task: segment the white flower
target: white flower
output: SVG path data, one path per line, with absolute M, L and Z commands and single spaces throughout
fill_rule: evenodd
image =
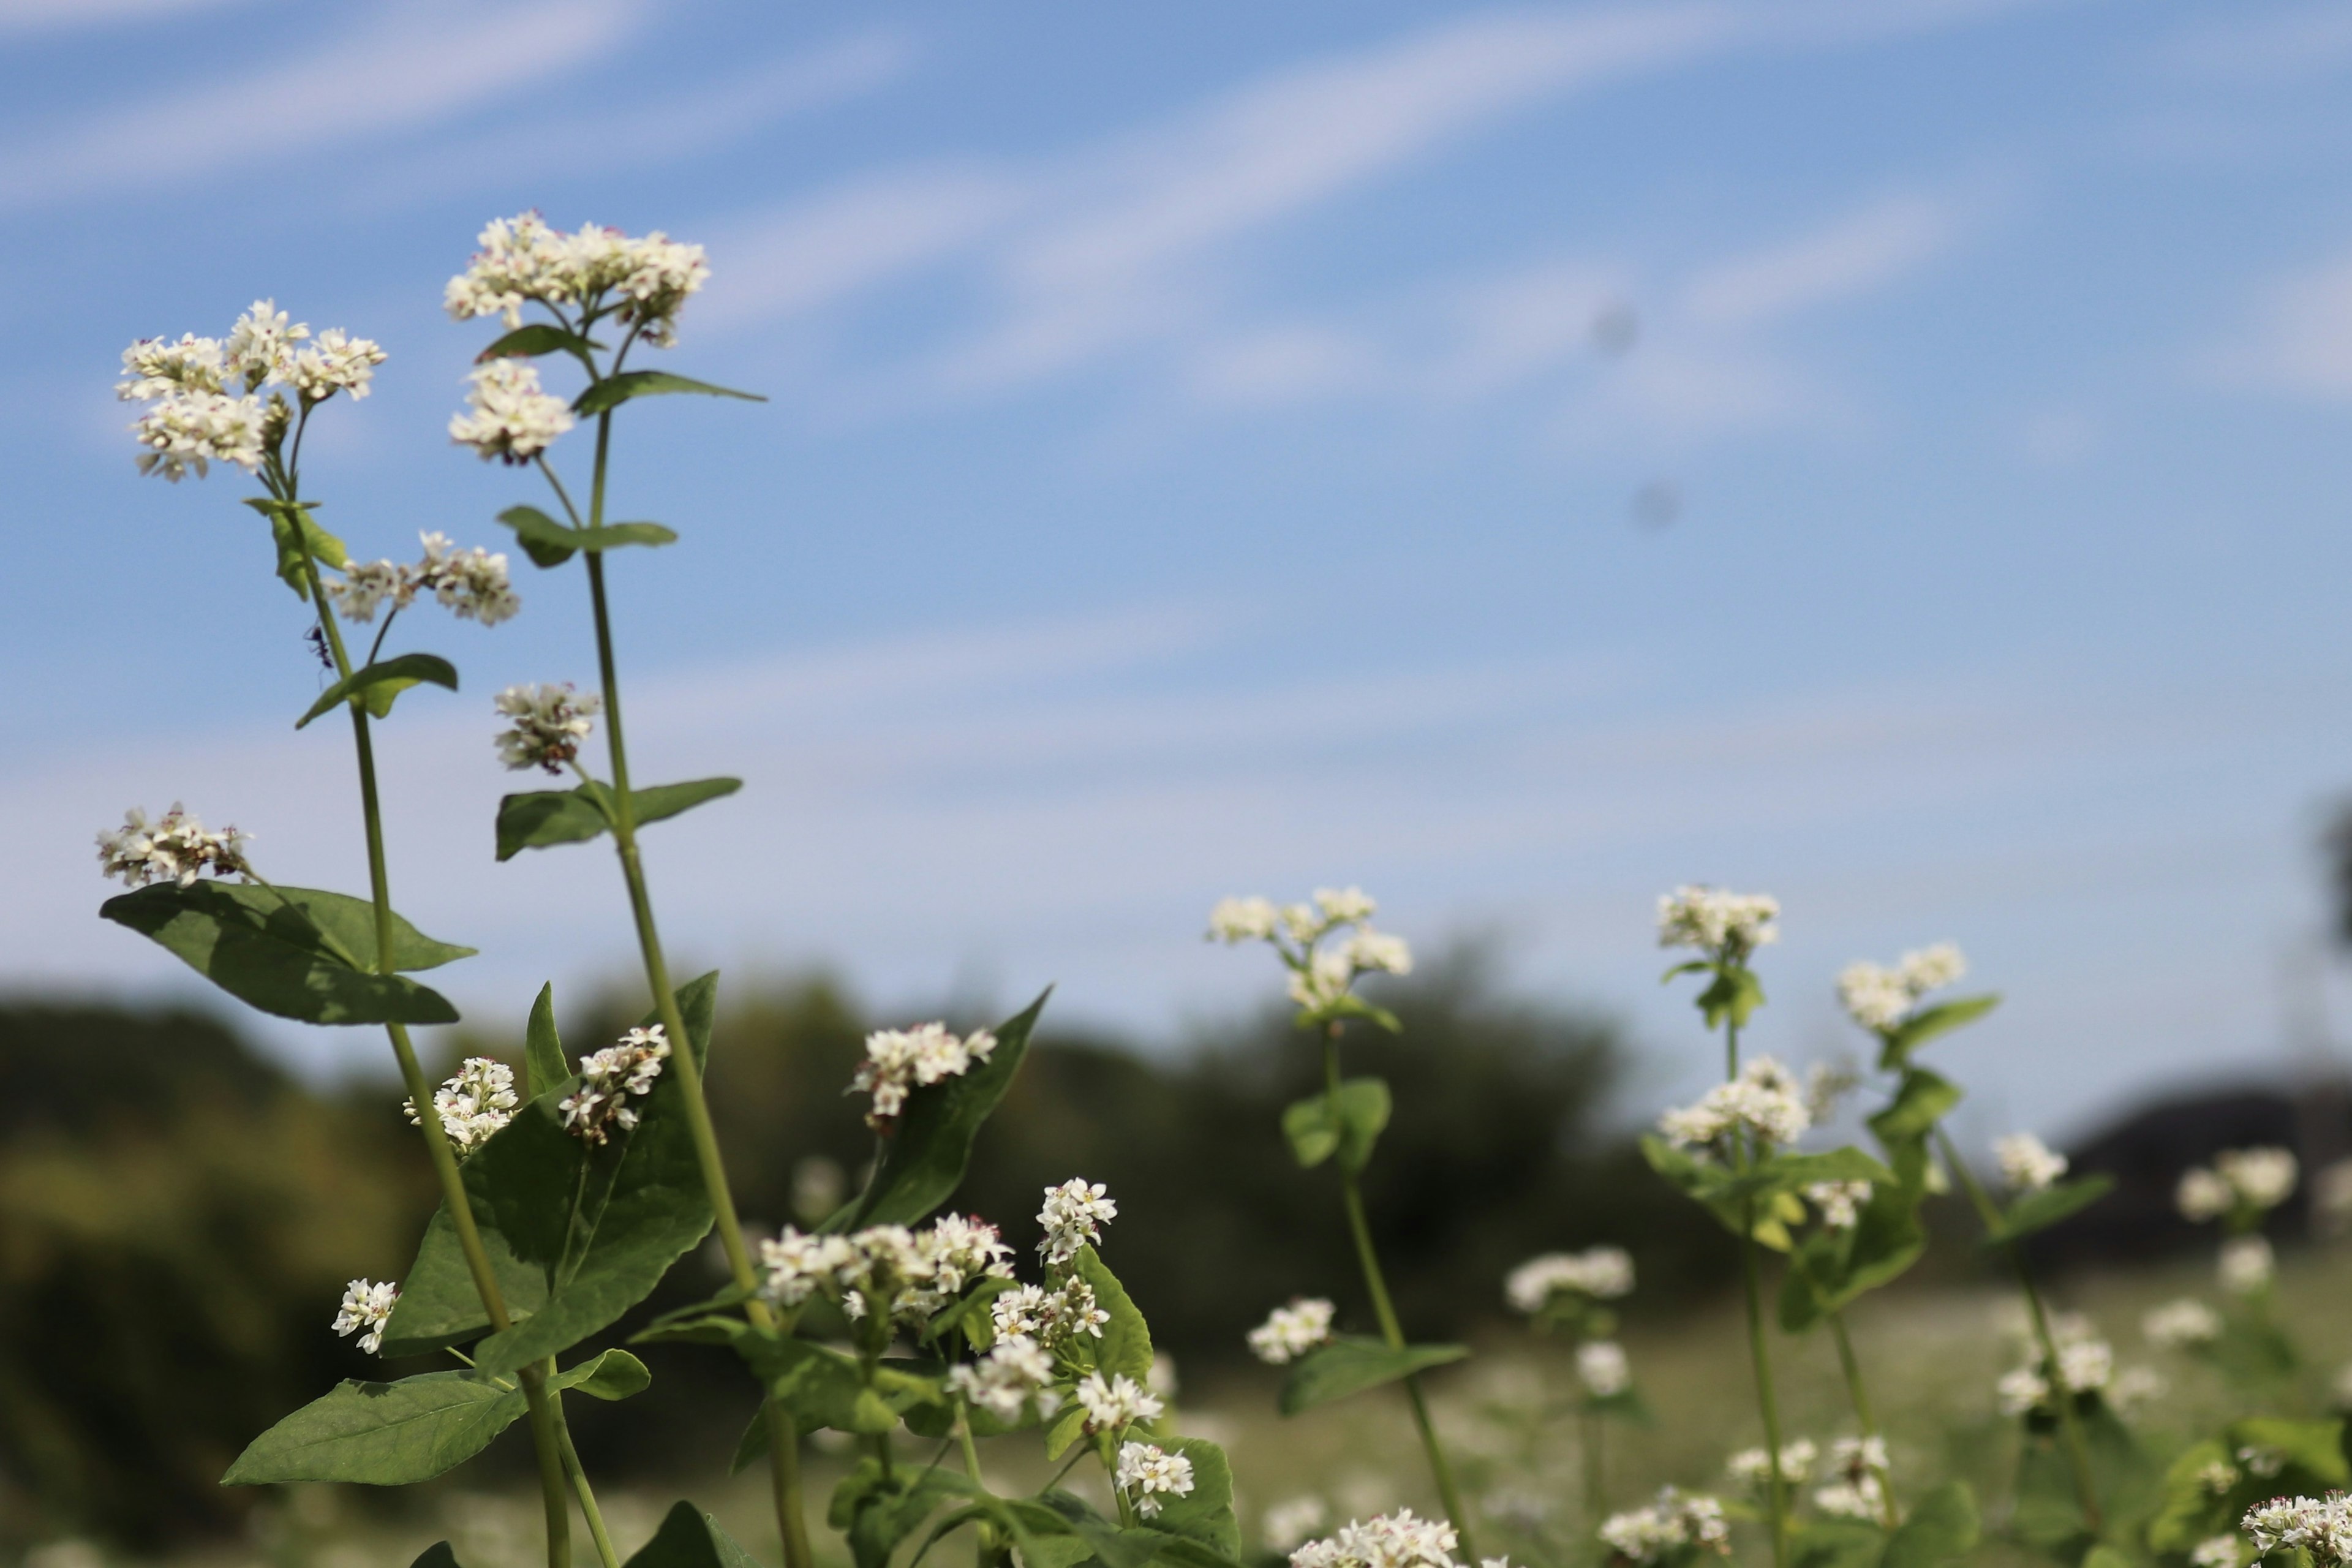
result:
M 1150 1519 L 1161 1510 L 1163 1497 L 1181 1497 L 1193 1491 L 1195 1483 L 1191 1459 L 1183 1455 L 1169 1453 L 1151 1444 L 1129 1441 L 1120 1447 L 1114 1476 L 1118 1489 L 1130 1496 L 1138 1514 Z
M 388 600 L 395 613 L 412 604 L 422 581 L 417 569 L 385 560 L 370 563 L 349 563 L 341 570 L 341 578 L 323 584 L 327 595 L 346 620 L 361 624 L 373 623 L 379 607 Z
M 1956 944 L 1946 942 L 1906 952 L 1893 968 L 1864 961 L 1849 964 L 1838 976 L 1837 987 L 1842 1004 L 1853 1020 L 1874 1031 L 1887 1032 L 1906 1019 L 1925 994 L 1955 983 L 1966 973 L 1966 960 Z
M 1286 1364 L 1330 1341 L 1336 1308 L 1329 1300 L 1299 1298 L 1273 1310 L 1265 1322 L 1246 1333 L 1249 1349 L 1260 1360 L 1269 1364 Z
M 1967 971 L 1966 959 L 1957 944 L 1946 942 L 1905 953 L 1900 961 L 1900 972 L 1916 994 L 1922 994 L 1952 984 L 1964 976 Z
M 1058 1186 L 1045 1189 L 1045 1203 L 1036 1219 L 1045 1231 L 1039 1252 L 1048 1264 L 1061 1265 L 1075 1258 L 1081 1246 L 1101 1241 L 1100 1225 L 1117 1217 L 1117 1202 L 1108 1197 L 1104 1184 L 1088 1184 L 1082 1178 L 1073 1178 Z
M 1677 1145 L 1711 1144 L 1743 1127 L 1769 1143 L 1792 1143 L 1811 1126 L 1811 1113 L 1803 1089 L 1795 1076 L 1774 1058 L 1765 1055 L 1749 1060 L 1737 1079 L 1716 1086 L 1695 1106 L 1668 1110 L 1657 1123 L 1667 1139 Z
M 1631 1386 L 1632 1379 L 1629 1359 L 1621 1344 L 1609 1341 L 1591 1341 L 1580 1345 L 1576 1351 L 1575 1364 L 1578 1377 L 1589 1394 L 1597 1398 L 1610 1398 L 1622 1394 Z
M 1596 1532 L 1616 1557 L 1635 1564 L 1655 1563 L 1678 1548 L 1690 1547 L 1727 1556 L 1729 1552 L 1728 1531 L 1721 1504 L 1712 1497 L 1682 1493 L 1667 1486 L 1648 1507 L 1611 1515 Z
M 1291 1498 L 1268 1508 L 1261 1518 L 1261 1539 L 1267 1552 L 1287 1554 L 1322 1527 L 1328 1514 L 1322 1499 L 1308 1495 Z
M 2061 1346 L 2059 1352 L 2059 1378 L 2070 1392 L 2080 1393 L 2105 1387 L 2113 1372 L 2113 1354 L 2111 1347 L 2105 1341 L 2086 1340 Z
M 2215 1157 L 2215 1168 L 2242 1201 L 2256 1210 L 2266 1210 L 2284 1203 L 2293 1193 L 2300 1172 L 2297 1158 L 2288 1150 L 2277 1147 L 2261 1147 L 2224 1152 Z
M 351 1280 L 333 1323 L 334 1332 L 346 1337 L 359 1331 L 359 1348 L 369 1353 L 379 1353 L 384 1327 L 400 1295 L 395 1282 L 372 1282 L 362 1278 Z
M 1355 931 L 1342 942 L 1339 951 L 1357 973 L 1386 973 L 1402 975 L 1411 972 L 1412 962 L 1408 943 L 1401 937 L 1363 928 Z
M 1741 895 L 1697 885 L 1686 885 L 1658 900 L 1658 938 L 1660 947 L 1686 947 L 1702 951 L 1720 961 L 1737 962 L 1757 948 L 1778 941 L 1778 900 L 1767 895 Z
M 1460 1568 L 1451 1554 L 1458 1542 L 1455 1531 L 1443 1520 L 1418 1520 L 1409 1508 L 1391 1515 L 1381 1515 L 1360 1522 L 1352 1521 L 1327 1540 L 1309 1542 L 1290 1553 L 1291 1568 Z
M 950 1372 L 948 1384 L 950 1391 L 1008 1424 L 1019 1421 L 1024 1405 L 1034 1407 L 1041 1418 L 1051 1415 L 1059 1405 L 1059 1396 L 1048 1386 L 1055 1377 L 1052 1358 L 1032 1339 L 1016 1335 L 999 1338 L 987 1354 L 974 1363 L 958 1365 Z
M 346 391 L 354 401 L 368 396 L 374 366 L 384 362 L 387 355 L 375 341 L 350 337 L 343 329 L 337 328 L 320 331 L 313 346 L 298 351 L 292 357 L 283 377 L 307 404 L 321 402 L 338 391 Z
M 2219 1338 L 2224 1327 L 2219 1314 L 2204 1303 L 2191 1298 L 2180 1298 L 2150 1310 L 2142 1320 L 2143 1335 L 2151 1342 L 2162 1347 L 2177 1349 L 2209 1343 Z
M 537 368 L 527 361 L 497 357 L 471 372 L 467 411 L 453 416 L 447 429 L 454 443 L 472 447 L 485 461 L 496 458 L 514 465 L 526 462 L 574 426 L 573 416 L 563 400 L 542 391 Z
M 215 832 L 205 830 L 199 819 L 176 802 L 160 820 L 151 825 L 141 808 L 127 810 L 122 828 L 96 835 L 102 876 L 121 879 L 127 887 L 136 889 L 153 881 L 170 880 L 185 889 L 207 869 L 216 876 L 246 873 L 247 868 L 242 847 L 251 837 L 232 826 Z
M 135 341 L 121 355 L 126 379 L 117 384 L 118 398 L 126 401 L 145 401 L 178 392 L 218 393 L 224 390 L 225 367 L 219 342 L 185 333 L 176 342 L 160 338 Z
M 593 731 L 593 717 L 602 710 L 599 695 L 577 693 L 569 683 L 509 686 L 494 700 L 497 711 L 515 721 L 513 726 L 494 737 L 502 761 L 509 770 L 523 770 L 536 765 L 553 774 L 577 756 L 581 742 Z
M 191 470 L 204 478 L 212 461 L 230 462 L 252 471 L 262 463 L 268 412 L 258 398 L 197 390 L 171 392 L 153 401 L 131 429 L 145 451 L 137 461 L 142 473 L 157 473 L 174 483 Z
M 276 310 L 273 300 L 257 300 L 248 311 L 237 319 L 222 347 L 227 374 L 243 381 L 249 393 L 267 384 L 286 381 L 291 369 L 291 344 L 310 336 L 306 324 L 289 325 L 289 314 Z
M 533 211 L 511 219 L 492 220 L 480 236 L 480 248 L 465 272 L 451 279 L 444 293 L 448 313 L 459 320 L 494 314 L 502 316 L 509 328 L 520 325 L 521 307 L 528 301 L 579 306 L 595 314 L 608 311 L 639 331 L 645 341 L 664 347 L 673 343 L 677 310 L 709 278 L 703 247 L 673 242 L 658 230 L 638 238 L 592 223 L 571 236 L 551 228 Z
M 1819 1211 L 1823 1226 L 1832 1230 L 1851 1229 L 1857 1224 L 1861 1207 L 1870 1201 L 1874 1184 L 1866 1180 L 1841 1180 L 1810 1184 L 1804 1189 L 1804 1196 Z
M 490 1058 L 466 1058 L 457 1073 L 444 1083 L 434 1096 L 434 1108 L 445 1134 L 461 1159 L 509 1122 L 519 1102 L 511 1067 Z M 403 1101 L 403 1108 L 412 1124 L 422 1124 L 413 1098 Z
M 1855 1479 L 1873 1474 L 1885 1475 L 1890 1468 L 1889 1456 L 1885 1441 L 1881 1436 L 1840 1437 L 1832 1442 L 1829 1455 L 1830 1471 Z
M 908 1090 L 966 1074 L 974 1064 L 987 1061 L 997 1045 L 993 1036 L 982 1029 L 961 1039 L 936 1021 L 909 1030 L 878 1030 L 868 1035 L 865 1043 L 866 1058 L 854 1075 L 852 1089 L 871 1093 L 872 1102 L 866 1118 L 869 1126 L 882 1131 L 900 1116 Z
M 1816 1489 L 1812 1496 L 1814 1506 L 1824 1515 L 1867 1521 L 1878 1520 L 1884 1512 L 1884 1485 L 1875 1475 L 1865 1474 L 1856 1479 L 1836 1481 Z
M 799 1306 L 821 1289 L 830 1288 L 855 1258 L 848 1242 L 838 1235 L 807 1234 L 787 1225 L 777 1238 L 761 1242 L 762 1279 L 761 1294 L 772 1302 L 787 1307 Z
M 421 536 L 425 554 L 419 567 L 421 585 L 433 587 L 437 601 L 461 619 L 477 619 L 486 627 L 513 616 L 520 609 L 520 599 L 511 587 L 507 556 L 479 548 L 455 550 L 446 535 L 427 531 Z
M 1060 1346 L 1082 1337 L 1102 1338 L 1108 1314 L 1098 1308 L 1093 1289 L 1084 1279 L 1073 1274 L 1055 1291 L 1034 1284 L 1023 1284 L 996 1297 L 991 1304 L 992 1328 L 998 1335 L 1021 1335 L 1034 1338 L 1049 1346 Z
M 1164 1402 L 1123 1373 L 1108 1379 L 1097 1370 L 1077 1382 L 1073 1397 L 1085 1413 L 1083 1423 L 1087 1433 L 1118 1432 L 1137 1422 L 1157 1420 L 1164 1412 Z
M 2049 1150 L 2034 1133 L 2016 1132 L 1999 1138 L 1995 1143 L 1996 1158 L 2007 1184 L 2021 1193 L 2042 1190 L 2064 1174 L 2070 1166 L 2067 1157 Z
M 2193 1224 L 2215 1219 L 2229 1212 L 2235 1201 L 2235 1194 L 2228 1181 L 2212 1169 L 2198 1165 L 2183 1173 L 2176 1188 L 2175 1202 L 2179 1213 Z
M 1997 1382 L 1996 1392 L 2001 1415 L 2011 1416 L 2021 1415 L 2047 1401 L 2050 1391 L 2046 1380 L 2032 1367 L 2017 1369 L 2002 1375 Z
M 1770 1458 L 1767 1448 L 1759 1447 L 1736 1452 L 1727 1462 L 1727 1473 L 1738 1482 L 1759 1487 L 1769 1485 Z M 1811 1439 L 1800 1438 L 1783 1445 L 1780 1452 L 1780 1468 L 1784 1483 L 1801 1483 L 1808 1478 L 1818 1457 L 1817 1447 Z
M 579 1088 L 558 1103 L 564 1125 L 591 1144 L 604 1144 L 615 1126 L 626 1131 L 636 1126 L 640 1115 L 628 1100 L 648 1095 L 671 1049 L 662 1025 L 629 1029 L 617 1044 L 580 1058 Z
M 1359 887 L 1351 886 L 1343 889 L 1318 889 L 1312 894 L 1314 901 L 1327 928 L 1369 921 L 1377 912 L 1377 902 Z
M 2206 1539 L 2191 1549 L 2189 1557 L 2190 1568 L 2242 1568 L 2243 1558 L 2241 1540 L 2236 1534 L 2221 1534 Z
M 2338 1568 L 2352 1557 L 2352 1500 L 2335 1492 L 2321 1500 L 2302 1496 L 2274 1499 L 2249 1510 L 2241 1521 L 2257 1553 L 2265 1555 L 2284 1548 L 2303 1547 L 2322 1568 Z
M 1212 908 L 1208 924 L 1208 939 L 1231 944 L 1249 941 L 1271 940 L 1276 929 L 1277 914 L 1271 901 L 1261 896 L 1223 898 Z
M 2234 1295 L 2248 1296 L 2258 1294 L 2268 1288 L 2274 1275 L 2275 1258 L 2270 1243 L 2259 1234 L 2231 1237 L 2223 1243 L 2219 1256 L 2218 1275 L 2221 1288 Z
M 1505 1299 L 1514 1310 L 1531 1315 L 1540 1310 L 1559 1292 L 1575 1292 L 1598 1300 L 1613 1300 L 1630 1294 L 1634 1283 L 1633 1258 L 1622 1247 L 1598 1245 L 1580 1253 L 1550 1253 L 1531 1258 L 1514 1268 L 1505 1281 Z

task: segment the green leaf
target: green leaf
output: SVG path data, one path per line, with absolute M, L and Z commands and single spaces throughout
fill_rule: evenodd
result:
M 1356 1174 L 1368 1163 L 1379 1136 L 1390 1120 L 1391 1110 L 1391 1091 L 1384 1081 L 1371 1077 L 1343 1080 L 1335 1095 L 1316 1095 L 1292 1104 L 1285 1110 L 1281 1122 L 1297 1164 L 1309 1169 L 1338 1152 L 1342 1169 Z
M 2160 1552 L 2185 1552 L 2207 1538 L 2231 1531 L 2247 1510 L 2275 1496 L 2321 1493 L 2343 1489 L 2352 1479 L 2341 1445 L 2344 1424 L 2339 1418 L 2313 1423 L 2254 1417 L 2229 1424 L 2219 1436 L 2191 1445 L 2169 1464 L 2160 1483 L 2161 1506 L 2147 1531 L 2148 1545 Z M 2248 1448 L 2269 1450 L 2280 1462 L 2268 1475 L 2257 1475 L 2236 1457 Z M 2203 1473 L 2217 1463 L 2238 1474 L 2237 1482 L 2221 1493 L 2213 1493 L 2204 1485 Z
M 658 371 L 640 371 L 621 374 L 594 382 L 573 402 L 573 413 L 585 416 L 602 413 L 635 397 L 664 394 L 695 394 L 764 402 L 765 396 L 730 389 Z
M 1921 1190 L 1899 1182 L 1878 1182 L 1858 1213 L 1854 1226 L 1842 1232 L 1816 1226 L 1791 1252 L 1780 1299 L 1780 1321 L 1787 1332 L 1801 1332 L 1826 1312 L 1841 1310 L 1860 1296 L 1890 1282 L 1910 1268 L 1925 1251 L 1927 1237 L 1918 1214 Z
M 1150 1528 L 1202 1542 L 1227 1558 L 1237 1558 L 1241 1552 L 1239 1528 L 1234 1511 L 1232 1474 L 1227 1458 L 1221 1447 L 1203 1438 L 1183 1437 L 1160 1445 L 1169 1451 L 1181 1454 L 1192 1461 L 1194 1488 L 1188 1495 L 1163 1500 L 1160 1512 L 1148 1522 Z
M 406 979 L 373 973 L 376 954 L 373 905 L 361 900 L 314 889 L 205 881 L 184 887 L 163 882 L 110 899 L 100 908 L 100 916 L 149 937 L 236 997 L 272 1016 L 326 1025 L 456 1023 L 458 1012 L 440 994 Z M 394 963 L 402 970 L 429 969 L 476 951 L 432 941 L 394 916 Z
M 1819 1520 L 1804 1524 L 1793 1533 L 1790 1554 L 1791 1568 L 1875 1568 L 1887 1538 L 1878 1527 L 1866 1522 L 1839 1520 Z
M 1082 1245 L 1072 1262 L 1073 1271 L 1087 1280 L 1095 1293 L 1097 1308 L 1108 1315 L 1099 1339 L 1092 1341 L 1096 1366 L 1107 1375 L 1125 1373 L 1139 1384 L 1147 1384 L 1155 1356 L 1147 1322 L 1129 1295 L 1090 1245 Z
M 2103 1542 L 2092 1546 L 2082 1559 L 2079 1568 L 2141 1568 L 2130 1556 L 2113 1546 Z
M 1920 1045 L 1982 1017 L 1997 1006 L 2001 998 L 1997 994 L 1953 1000 L 1919 1011 L 1885 1036 L 1880 1066 L 1883 1070 L 1893 1070 L 1906 1066 L 1909 1053 Z
M 341 568 L 348 563 L 345 549 L 339 538 L 321 528 L 310 514 L 313 502 L 288 502 L 270 498 L 247 498 L 244 502 L 269 519 L 278 556 L 277 574 L 306 603 L 310 598 L 309 579 L 303 562 L 303 543 L 307 541 L 310 555 L 320 567 Z
M 552 1002 L 551 982 L 545 984 L 531 1006 L 526 1030 L 526 1071 L 529 1099 L 549 1092 L 572 1076 L 570 1064 L 562 1052 Z
M 460 1568 L 449 1542 L 443 1541 L 429 1548 L 412 1563 L 411 1568 Z
M 530 323 L 509 331 L 477 354 L 477 364 L 499 357 L 531 357 L 556 353 L 567 353 L 583 356 L 605 346 L 550 323 Z
M 846 1534 L 856 1568 L 885 1568 L 894 1549 L 944 1501 L 977 1492 L 977 1484 L 957 1472 L 940 1468 L 896 1467 L 886 1479 L 877 1459 L 866 1458 L 836 1487 L 828 1508 L 828 1522 Z
M 502 797 L 497 816 L 497 858 L 503 862 L 523 849 L 593 840 L 608 830 L 612 793 L 602 782 L 566 791 L 528 792 Z M 632 790 L 631 800 L 635 821 L 639 826 L 673 817 L 704 802 L 735 794 L 741 786 L 740 779 L 719 777 Z
M 1852 1145 L 1813 1153 L 1778 1153 L 1760 1163 L 1754 1173 L 1759 1183 L 1759 1192 L 1768 1185 L 1793 1192 L 1812 1184 L 1834 1181 L 1867 1181 L 1875 1184 L 1893 1184 L 1895 1173 L 1865 1151 Z
M 446 660 L 428 654 L 410 653 L 367 666 L 329 687 L 296 723 L 298 731 L 346 700 L 362 693 L 368 713 L 378 719 L 387 716 L 399 692 L 426 681 L 454 691 L 459 689 L 457 672 Z
M 519 1387 L 499 1385 L 475 1371 L 433 1373 L 392 1383 L 348 1382 L 276 1424 L 251 1443 L 222 1479 L 226 1485 L 326 1481 L 400 1486 L 432 1479 L 480 1451 L 498 1433 L 525 1412 L 527 1401 Z
M 719 1527 L 714 1517 L 700 1511 L 691 1503 L 683 1500 L 674 1504 L 653 1538 L 628 1559 L 624 1568 L 762 1568 L 759 1563 Z
M 1463 1359 L 1470 1353 L 1466 1346 L 1444 1344 L 1394 1348 L 1370 1337 L 1343 1336 L 1294 1362 L 1279 1393 L 1278 1408 L 1285 1416 L 1376 1386 L 1398 1381 L 1421 1371 Z
M 596 1399 L 611 1402 L 628 1398 L 650 1386 L 650 1373 L 642 1362 L 625 1350 L 613 1348 L 557 1375 L 549 1384 L 555 1391 L 575 1390 Z
M 1022 1012 L 992 1030 L 997 1045 L 987 1060 L 964 1074 L 912 1089 L 872 1182 L 862 1197 L 828 1219 L 823 1229 L 834 1231 L 887 1224 L 914 1225 L 951 1196 L 964 1176 L 976 1133 L 1007 1090 L 1025 1054 L 1034 1026 L 1051 991 L 1050 987 Z
M 1759 979 L 1746 965 L 1706 963 L 1698 966 L 1712 971 L 1716 979 L 1695 999 L 1709 1029 L 1722 1027 L 1727 1020 L 1735 1027 L 1744 1027 L 1755 1011 L 1766 1002 Z
M 1877 1568 L 1939 1568 L 1974 1550 L 1979 1532 L 1979 1512 L 1973 1494 L 1965 1482 L 1953 1479 L 1921 1496 L 1911 1507 L 1908 1517 L 1887 1542 Z
M 2100 1172 L 2027 1194 L 2011 1205 L 1999 1226 L 1989 1231 L 1983 1241 L 1988 1247 L 2014 1241 L 2059 1223 L 2106 1194 L 2116 1184 L 2114 1176 Z
M 544 569 L 563 565 L 579 547 L 572 538 L 575 531 L 533 506 L 517 505 L 499 513 L 497 521 L 515 531 L 521 547 L 535 564 Z
M 1925 1068 L 1906 1067 L 1891 1102 L 1866 1121 L 1885 1152 L 1888 1163 L 1906 1187 L 1924 1192 L 1931 1162 L 1927 1142 L 1937 1124 L 1959 1103 L 1963 1094 L 1957 1085 Z

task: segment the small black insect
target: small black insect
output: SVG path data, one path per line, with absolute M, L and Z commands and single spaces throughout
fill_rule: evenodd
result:
M 331 669 L 333 663 L 326 644 L 323 628 L 313 624 L 304 632 L 304 639 L 309 645 L 322 668 Z

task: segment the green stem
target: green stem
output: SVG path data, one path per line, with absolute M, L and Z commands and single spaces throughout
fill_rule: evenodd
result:
M 1605 1475 L 1603 1445 L 1606 1423 L 1598 1415 L 1587 1411 L 1580 1417 L 1584 1498 L 1588 1532 L 1598 1528 L 1605 1516 Z
M 564 1471 L 572 1483 L 603 1568 L 619 1568 L 619 1563 L 567 1424 L 557 1407 L 555 1421 Z M 542 1375 L 553 1373 L 554 1363 L 551 1357 L 541 1364 Z
M 1782 1440 L 1764 1323 L 1755 1227 L 1754 1200 L 1752 1195 L 1744 1201 L 1741 1248 L 1744 1294 L 1751 1356 L 1767 1447 L 1772 1560 L 1777 1568 L 1784 1568 L 1787 1552 L 1788 1517 L 1787 1484 L 1780 1465 Z
M 983 1493 L 988 1490 L 983 1480 L 976 1444 L 970 1425 L 968 1404 L 960 1397 L 956 1400 L 955 1435 L 960 1444 L 968 1479 Z M 976 1568 L 986 1568 L 1003 1560 L 1005 1553 L 997 1542 L 995 1531 L 987 1520 L 976 1522 Z
M 1375 1249 L 1356 1173 L 1347 1167 L 1343 1157 L 1340 1167 L 1343 1205 L 1363 1279 L 1385 1342 L 1393 1349 L 1402 1350 L 1407 1342 L 1392 1303 Z M 1462 1557 L 1475 1561 L 1476 1550 L 1469 1515 L 1462 1504 L 1451 1467 L 1432 1420 L 1418 1373 L 1402 1379 L 1412 1417 L 1446 1515 L 1456 1534 Z M 1339 1091 L 1339 1024 L 1335 1021 L 1326 1026 L 1324 1058 L 1327 1094 L 1336 1121 Z
M 1842 1311 L 1832 1311 L 1828 1316 L 1839 1358 L 1860 1428 L 1860 1434 L 1865 1443 L 1880 1436 L 1866 1391 L 1859 1363 Z M 1882 1494 L 1882 1517 L 1890 1531 L 1899 1524 L 1899 1513 L 1892 1485 L 1891 1471 L 1882 1470 L 1878 1475 Z

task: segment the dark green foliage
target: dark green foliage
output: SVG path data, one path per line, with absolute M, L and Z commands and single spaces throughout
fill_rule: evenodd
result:
M 370 715 L 380 719 L 389 714 L 399 693 L 420 683 L 436 684 L 455 692 L 459 688 L 456 669 L 446 660 L 429 654 L 409 653 L 367 666 L 330 686 L 296 723 L 298 731 L 355 694 L 364 693 L 363 702 Z
M 1400 1380 L 1420 1371 L 1465 1358 L 1470 1352 L 1462 1345 L 1410 1345 L 1393 1349 L 1381 1340 L 1345 1334 L 1294 1363 L 1283 1384 L 1277 1405 L 1284 1415 L 1296 1415 L 1313 1406 Z
M 496 818 L 497 859 L 504 861 L 523 849 L 591 841 L 610 829 L 614 806 L 608 786 L 600 782 L 563 791 L 524 792 L 502 797 Z M 630 801 L 634 824 L 638 826 L 673 817 L 698 805 L 736 793 L 741 787 L 740 779 L 719 777 L 632 790 Z

